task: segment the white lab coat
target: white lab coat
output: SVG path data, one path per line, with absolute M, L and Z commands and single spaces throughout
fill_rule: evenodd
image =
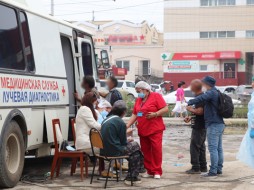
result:
M 76 148 L 77 150 L 81 150 L 90 149 L 91 147 L 89 136 L 89 135 L 91 128 L 95 128 L 99 130 L 101 129 L 101 125 L 94 119 L 92 112 L 89 107 L 85 106 L 82 106 L 78 111 L 76 118 Z

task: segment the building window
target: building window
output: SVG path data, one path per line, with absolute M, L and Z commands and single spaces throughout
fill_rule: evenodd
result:
M 207 71 L 208 66 L 206 65 L 200 65 L 200 71 Z
M 246 37 L 249 38 L 254 38 L 254 30 L 248 30 L 250 31 L 246 31 Z
M 236 1 L 234 0 L 200 0 L 200 6 L 231 6 L 236 4 Z
M 254 5 L 254 0 L 247 0 L 247 5 Z
M 235 31 L 213 31 L 209 32 L 200 32 L 200 37 L 201 39 L 212 38 L 210 39 L 219 38 L 234 38 L 235 36 Z
M 209 0 L 201 0 L 200 3 L 201 6 L 208 6 L 209 4 Z
M 231 79 L 229 78 L 235 78 L 236 75 L 235 74 L 236 70 L 235 63 L 224 63 L 224 76 L 225 80 L 227 78 Z
M 227 31 L 227 38 L 234 38 L 235 36 L 235 31 Z
M 226 38 L 227 36 L 227 32 L 225 31 L 221 31 L 219 32 L 218 33 L 218 38 Z
M 130 61 L 124 60 L 119 60 L 121 61 L 116 61 L 116 64 L 118 68 L 123 68 L 127 69 L 128 72 L 130 69 Z
M 209 32 L 209 38 L 217 38 L 217 32 Z
M 204 38 L 203 39 L 209 38 L 209 35 L 208 34 L 210 33 L 206 32 L 200 32 L 200 38 Z

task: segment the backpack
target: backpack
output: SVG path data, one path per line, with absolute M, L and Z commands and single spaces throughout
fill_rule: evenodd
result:
M 233 102 L 231 97 L 223 93 L 222 93 L 218 90 L 217 89 L 219 97 L 219 102 L 218 111 L 220 115 L 224 118 L 229 118 L 233 117 L 234 109 L 234 107 Z

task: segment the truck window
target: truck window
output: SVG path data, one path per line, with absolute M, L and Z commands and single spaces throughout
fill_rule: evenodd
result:
M 93 76 L 93 71 L 92 56 L 92 52 L 91 45 L 88 43 L 82 43 L 82 56 L 84 75 L 89 75 Z
M 34 71 L 35 69 L 34 60 L 33 56 L 31 43 L 30 38 L 29 30 L 28 26 L 28 22 L 26 16 L 24 12 L 20 12 L 20 18 L 21 26 L 23 37 L 25 52 L 25 54 L 27 62 L 28 71 Z
M 0 6 L 0 68 L 10 69 L 21 70 L 25 70 L 25 63 L 23 53 L 22 44 L 18 25 L 16 12 L 14 9 L 1 5 Z

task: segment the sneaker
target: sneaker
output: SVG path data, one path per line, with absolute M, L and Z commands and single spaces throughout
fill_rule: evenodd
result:
M 217 171 L 217 175 L 222 175 L 222 171 Z
M 207 173 L 208 171 L 208 169 L 206 168 L 201 169 L 203 168 L 200 169 L 201 173 Z
M 156 174 L 155 176 L 154 174 L 154 179 L 160 179 L 161 177 L 161 175 Z
M 213 179 L 217 178 L 217 174 L 205 173 L 200 175 L 202 176 L 201 177 L 209 179 Z
M 140 175 L 142 176 L 140 177 L 145 178 L 152 178 L 154 176 L 147 173 L 144 173 Z
M 189 174 L 201 174 L 201 171 L 200 170 L 190 169 L 191 170 L 187 170 L 186 173 Z
M 140 184 L 142 182 L 140 178 L 138 177 L 133 177 L 132 180 L 133 184 Z M 124 181 L 125 184 L 127 185 L 131 185 L 131 177 L 126 177 Z

